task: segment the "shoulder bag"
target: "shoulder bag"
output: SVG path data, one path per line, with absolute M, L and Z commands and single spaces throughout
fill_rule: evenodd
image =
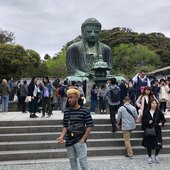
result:
M 156 135 L 155 129 L 154 126 L 150 128 L 148 127 L 146 128 L 144 132 L 144 135 L 148 137 L 155 137 Z M 153 120 L 156 121 L 157 117 L 157 112 L 156 114 L 156 118 Z
M 125 106 L 124 106 L 129 114 L 135 119 L 133 120 L 136 120 L 130 109 L 129 109 Z
M 85 124 L 81 122 L 75 123 L 76 124 L 71 124 L 71 117 L 70 119 L 71 115 L 70 116 L 71 112 L 70 110 L 69 112 L 68 119 L 68 123 L 67 134 L 70 138 L 74 139 L 80 137 L 78 138 L 82 138 L 85 133 L 86 129 Z
M 146 134 L 144 135 L 148 137 L 152 137 L 156 136 L 155 128 L 154 127 L 150 128 L 148 126 L 145 130 L 144 134 Z

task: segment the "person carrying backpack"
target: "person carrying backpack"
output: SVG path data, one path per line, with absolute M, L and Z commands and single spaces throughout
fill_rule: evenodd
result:
M 104 100 L 106 100 L 108 102 L 110 114 L 110 118 L 112 126 L 112 132 L 115 132 L 117 130 L 116 123 L 116 115 L 120 105 L 120 89 L 117 85 L 116 78 L 112 78 L 111 80 L 110 78 L 110 84 L 111 84 L 108 88 L 104 96 Z

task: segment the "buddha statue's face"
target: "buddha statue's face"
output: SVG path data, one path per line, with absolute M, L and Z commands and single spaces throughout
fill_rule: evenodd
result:
M 96 43 L 94 42 L 98 41 L 100 30 L 99 26 L 97 25 L 86 25 L 84 28 L 83 32 L 82 33 L 85 40 L 90 43 Z

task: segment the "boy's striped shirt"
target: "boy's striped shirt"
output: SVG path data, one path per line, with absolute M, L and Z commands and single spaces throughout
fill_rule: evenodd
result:
M 68 127 L 68 123 L 69 115 L 70 113 L 70 124 L 83 123 L 84 123 L 84 124 L 88 129 L 88 127 L 92 127 L 94 126 L 92 118 L 90 113 L 86 108 L 82 107 L 80 107 L 80 108 L 76 110 L 72 110 L 71 108 L 67 109 L 64 113 L 63 124 L 63 126 L 67 128 Z M 66 147 L 74 145 L 74 144 L 79 142 L 81 139 L 82 138 L 78 137 L 74 139 L 72 139 L 66 134 L 65 138 L 66 140 Z

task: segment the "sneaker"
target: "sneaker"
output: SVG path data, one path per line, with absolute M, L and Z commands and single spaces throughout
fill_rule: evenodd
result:
M 133 155 L 127 157 L 131 158 L 129 159 L 133 159 Z
M 30 118 L 33 118 L 33 114 L 30 114 Z
M 92 116 L 93 114 L 94 116 L 95 112 L 90 112 Z
M 130 155 L 126 154 L 125 157 L 132 159 L 133 159 L 133 155 Z
M 149 156 L 147 162 L 148 160 L 148 164 L 152 164 L 152 158 L 150 157 Z
M 30 117 L 31 118 L 37 118 L 39 117 L 35 114 L 31 114 Z
M 34 118 L 37 118 L 40 117 L 35 114 L 34 115 Z
M 155 163 L 160 163 L 160 161 L 158 155 L 155 155 Z

